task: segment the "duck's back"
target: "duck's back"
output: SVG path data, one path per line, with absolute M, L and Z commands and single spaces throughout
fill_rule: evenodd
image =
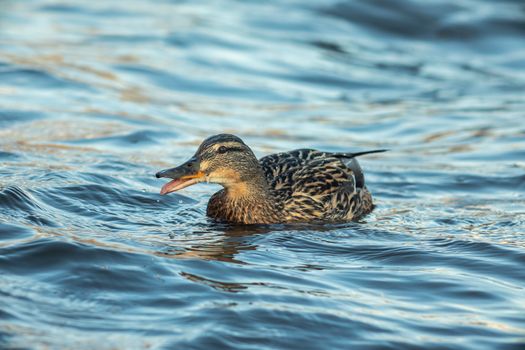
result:
M 265 173 L 265 176 L 277 199 L 283 203 L 284 213 L 287 222 L 332 221 L 345 221 L 355 219 L 371 211 L 373 207 L 371 195 L 364 185 L 364 177 L 356 159 L 352 159 L 348 164 L 344 162 L 350 158 L 349 154 L 322 152 L 310 149 L 302 149 L 293 151 L 269 155 L 260 159 L 260 163 Z

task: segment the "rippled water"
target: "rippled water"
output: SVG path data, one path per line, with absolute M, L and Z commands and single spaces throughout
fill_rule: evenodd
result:
M 5 349 L 334 349 L 338 348 L 523 349 L 525 345 L 525 4 L 521 1 L 448 0 L 412 1 L 101 1 L 0 1 L 0 346 Z M 302 147 L 341 151 L 389 148 L 391 152 L 361 158 L 378 209 L 358 223 L 318 226 L 231 226 L 214 224 L 205 218 L 205 205 L 217 186 L 199 185 L 162 198 L 158 193 L 163 182 L 152 174 L 187 159 L 204 137 L 222 131 L 240 135 L 260 155 Z

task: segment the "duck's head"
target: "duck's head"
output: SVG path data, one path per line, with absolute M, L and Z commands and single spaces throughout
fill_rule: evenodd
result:
M 204 140 L 197 150 L 194 156 L 180 166 L 160 171 L 156 175 L 157 178 L 171 178 L 172 180 L 163 186 L 160 193 L 165 194 L 176 191 L 200 182 L 207 182 L 220 184 L 227 188 L 250 181 L 260 170 L 260 166 L 258 161 L 251 149 L 237 136 L 229 134 L 219 134 L 208 138 Z

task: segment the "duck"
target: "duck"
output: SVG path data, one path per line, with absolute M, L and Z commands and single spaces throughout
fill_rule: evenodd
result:
M 250 147 L 237 136 L 230 134 L 218 134 L 207 138 L 202 142 L 193 156 L 181 165 L 157 172 L 155 178 L 168 178 L 172 180 L 162 186 L 160 194 L 165 195 L 202 182 L 218 184 L 224 188 L 213 194 L 209 200 L 206 213 L 214 221 L 237 224 L 272 224 L 338 222 L 355 221 L 372 211 L 374 207 L 371 194 L 365 185 L 364 174 L 355 157 L 387 151 L 382 149 L 353 153 L 325 152 L 312 149 L 300 149 L 268 155 L 258 159 Z

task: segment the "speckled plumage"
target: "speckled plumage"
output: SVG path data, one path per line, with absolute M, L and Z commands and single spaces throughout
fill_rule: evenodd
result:
M 215 220 L 248 224 L 328 222 L 339 222 L 355 220 L 373 210 L 372 197 L 365 185 L 364 176 L 355 156 L 383 151 L 383 150 L 355 153 L 331 153 L 308 149 L 303 149 L 268 155 L 258 160 L 248 146 L 239 138 L 233 135 L 223 134 L 210 137 L 203 142 L 192 159 L 182 166 L 159 173 L 158 177 L 172 177 L 163 175 L 170 171 L 178 174 L 187 170 L 187 166 L 195 167 L 195 162 L 199 161 L 199 170 L 203 181 L 221 184 L 224 188 L 210 198 L 207 209 L 207 215 Z
M 331 221 L 350 221 L 370 212 L 373 208 L 371 195 L 364 185 L 364 181 L 357 186 L 356 175 L 362 179 L 362 173 L 356 159 L 351 161 L 350 166 L 343 162 L 342 154 L 337 154 L 322 152 L 310 149 L 303 149 L 275 154 L 264 157 L 260 160 L 266 178 L 276 198 L 283 203 L 284 218 L 286 222 Z
M 349 153 L 333 153 L 323 152 L 311 149 L 300 149 L 292 151 L 268 155 L 259 160 L 260 169 L 263 173 L 268 186 L 267 195 L 256 200 L 234 199 L 228 197 L 225 190 L 220 191 L 211 198 L 208 205 L 208 215 L 214 218 L 227 221 L 270 223 L 275 222 L 289 223 L 294 222 L 315 222 L 324 221 L 337 222 L 354 220 L 372 211 L 373 207 L 371 194 L 365 186 L 363 173 L 353 154 Z M 350 159 L 350 164 L 344 161 Z

